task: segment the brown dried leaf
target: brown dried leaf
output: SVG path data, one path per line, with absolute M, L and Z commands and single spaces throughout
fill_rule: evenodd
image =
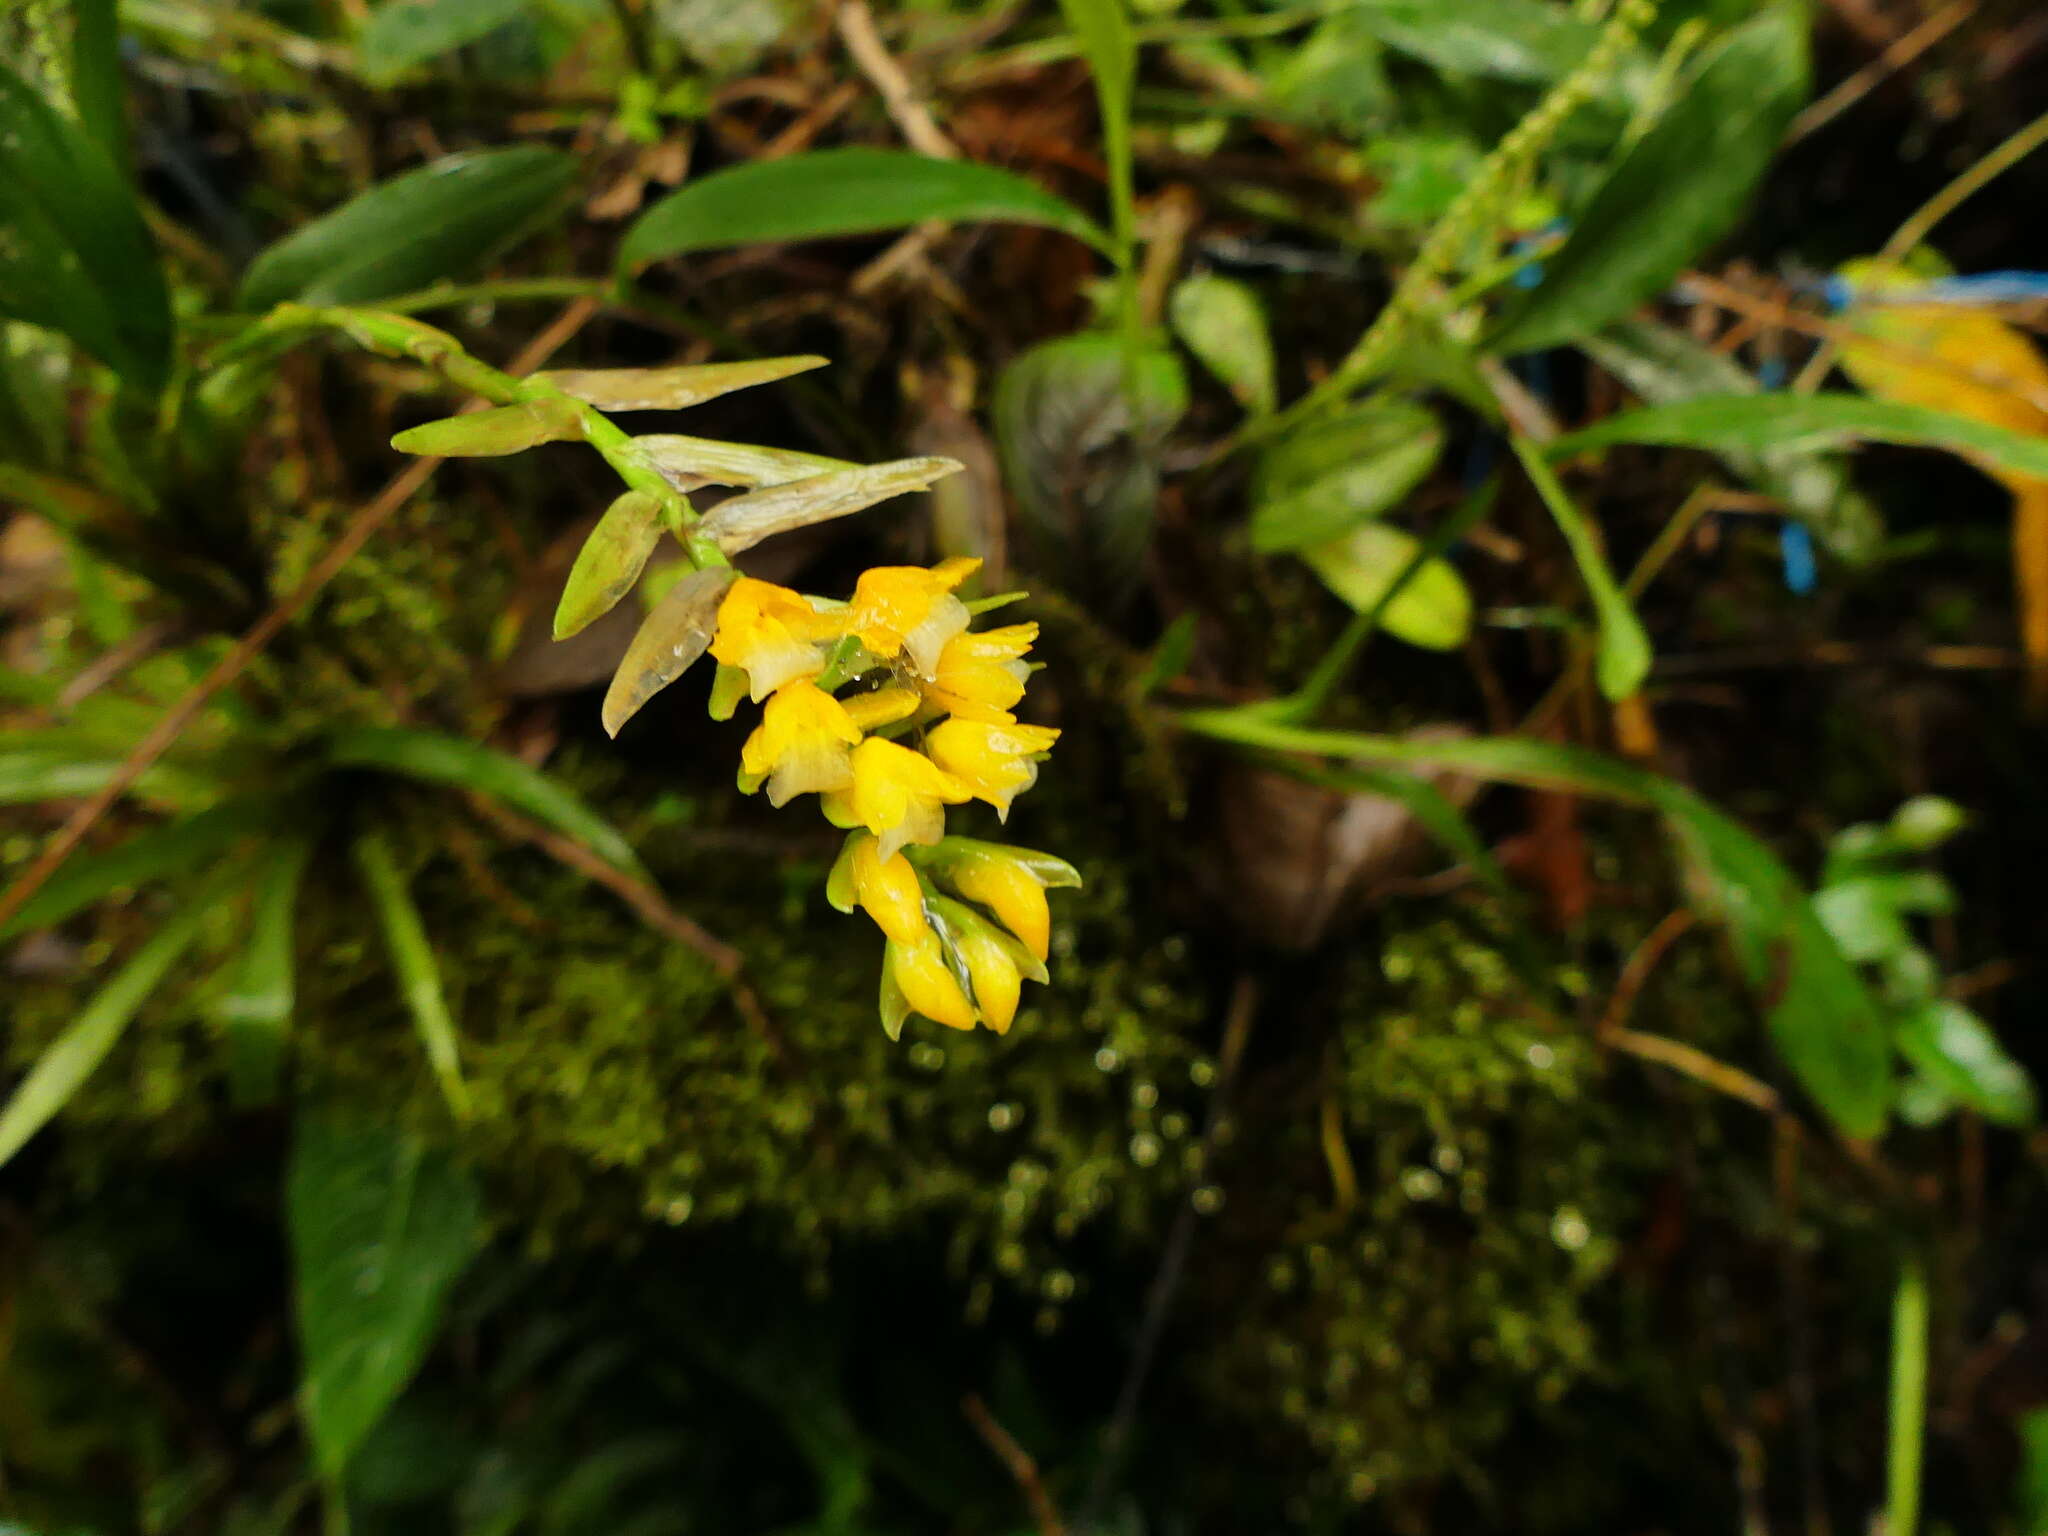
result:
M 605 411 L 686 408 L 740 389 L 772 382 L 828 364 L 824 356 L 801 355 L 744 361 L 650 369 L 554 370 L 538 375 L 565 393 Z
M 850 514 L 900 494 L 927 489 L 934 482 L 963 468 L 959 461 L 938 457 L 919 457 L 804 478 L 726 499 L 704 516 L 696 531 L 716 542 L 728 555 L 742 551 L 773 535 Z

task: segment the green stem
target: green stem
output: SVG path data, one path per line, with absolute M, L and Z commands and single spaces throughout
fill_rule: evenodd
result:
M 1891 1347 L 1890 1427 L 1887 1462 L 1886 1536 L 1914 1536 L 1918 1521 L 1926 1404 L 1928 1329 L 1928 1291 L 1924 1258 L 1916 1247 L 1902 1257 L 1894 1302 Z

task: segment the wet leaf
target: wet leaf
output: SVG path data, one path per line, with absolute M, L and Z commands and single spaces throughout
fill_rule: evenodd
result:
M 727 554 L 737 554 L 776 534 L 850 514 L 898 495 L 927 490 L 933 483 L 962 469 L 958 461 L 940 457 L 918 457 L 808 477 L 729 498 L 712 508 L 698 524 L 697 533 L 714 541 Z
M 633 443 L 643 460 L 681 490 L 693 490 L 705 485 L 764 487 L 859 466 L 847 461 L 791 450 L 697 438 L 674 434 L 652 434 L 635 438 Z
M 574 635 L 615 606 L 634 587 L 664 531 L 661 504 L 652 494 L 629 490 L 616 498 L 584 543 L 567 578 L 554 618 L 553 635 L 557 641 Z
M 1313 422 L 1281 439 L 1261 457 L 1253 489 L 1252 543 L 1260 551 L 1275 552 L 1331 541 L 1398 505 L 1432 469 L 1443 451 L 1444 433 L 1434 414 L 1417 404 L 1390 402 L 1360 407 L 1333 419 Z
M 2036 1110 L 2034 1089 L 2024 1069 L 2006 1052 L 1986 1022 L 1960 1004 L 1949 1000 L 1933 1000 L 1903 1016 L 1895 1032 L 1899 1048 L 1907 1060 L 1946 1095 L 1996 1123 L 2016 1127 L 2032 1123 Z
M 1451 564 L 1441 559 L 1426 560 L 1382 608 L 1382 600 L 1423 549 L 1422 542 L 1404 530 L 1370 522 L 1345 537 L 1297 551 L 1328 587 L 1357 611 L 1369 612 L 1379 608 L 1379 628 L 1413 645 L 1445 651 L 1462 645 L 1471 628 L 1472 602 L 1465 584 Z
M 482 1243 L 481 1205 L 470 1177 L 446 1152 L 424 1146 L 416 1136 L 379 1123 L 345 1126 L 311 1115 L 300 1117 L 285 1189 L 295 1278 L 295 1308 L 303 1356 L 301 1406 L 320 1472 L 329 1484 L 338 1482 L 351 1457 L 416 1371 L 435 1333 L 447 1292 Z
M 528 0 L 380 0 L 356 39 L 358 65 L 365 80 L 386 85 L 414 66 L 477 40 L 526 11 Z
M 1270 413 L 1276 406 L 1275 358 L 1265 315 L 1255 292 L 1247 284 L 1212 274 L 1189 277 L 1174 288 L 1168 307 L 1175 334 L 1203 365 L 1225 385 L 1243 408 L 1255 416 Z
M 602 710 L 603 727 L 612 736 L 659 691 L 685 672 L 707 650 L 715 631 L 718 606 L 736 573 L 728 568 L 712 568 L 691 572 L 672 586 L 638 629 L 607 691 Z
M 1590 333 L 1662 292 L 1681 268 L 1734 227 L 1808 91 L 1807 18 L 1798 7 L 1776 4 L 1724 38 L 1703 56 L 1684 95 L 1624 154 L 1588 205 L 1576 216 L 1564 245 L 1545 261 L 1543 281 L 1520 303 L 1507 308 L 1486 345 L 1506 354 L 1538 350 Z
M 583 436 L 583 416 L 574 401 L 557 398 L 540 399 L 476 411 L 425 423 L 394 435 L 390 445 L 398 451 L 426 456 L 483 457 L 514 454 L 545 443 L 578 440 Z
M 1028 533 L 1076 585 L 1114 603 L 1133 589 L 1150 539 L 1159 484 L 1157 448 L 1187 408 L 1186 381 L 1175 355 L 1161 347 L 1145 351 L 1128 379 L 1119 337 L 1103 333 L 1084 333 L 1038 344 L 1007 366 L 995 387 L 991 415 L 1004 475 Z
M 1944 449 L 1976 462 L 2021 475 L 2048 477 L 2048 440 L 1938 410 L 1844 393 L 1827 393 L 1808 396 L 1778 394 L 1711 397 L 1626 412 L 1554 441 L 1545 450 L 1552 459 L 1624 442 L 1711 450 L 1815 452 L 1871 441 Z
M 378 184 L 262 251 L 244 276 L 239 299 L 245 309 L 264 309 L 289 299 L 312 304 L 363 304 L 419 290 L 477 269 L 533 230 L 566 194 L 580 167 L 573 156 L 537 144 L 455 154 Z
M 1017 175 L 972 161 L 939 159 L 906 152 L 853 147 L 816 151 L 744 163 L 695 180 L 648 208 L 631 227 L 619 251 L 625 269 L 705 249 L 877 233 L 934 220 L 1019 222 L 1054 227 L 1106 250 L 1108 237 L 1078 209 Z
M 814 354 L 734 362 L 647 369 L 557 370 L 536 375 L 567 395 L 606 411 L 684 409 L 740 389 L 770 383 L 829 364 L 829 359 Z

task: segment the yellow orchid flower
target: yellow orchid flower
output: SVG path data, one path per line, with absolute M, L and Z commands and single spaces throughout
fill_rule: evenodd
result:
M 1001 818 L 1006 820 L 1012 800 L 1035 783 L 1038 770 L 1032 756 L 1049 750 L 1061 733 L 1053 728 L 954 717 L 928 732 L 925 745 L 933 761 L 972 791 L 973 795 L 996 807 Z
M 988 721 L 1007 721 L 1013 718 L 1011 712 L 1023 696 L 1030 668 L 1020 659 L 1039 635 L 1037 623 L 1023 623 L 980 632 L 962 632 L 945 643 L 933 668 L 927 698 L 956 717 Z
M 959 902 L 938 896 L 932 903 L 941 938 L 966 969 L 980 1020 L 999 1035 L 1006 1034 L 1017 1012 L 1022 982 L 1026 977 L 1044 983 L 1048 978 L 1043 964 L 1020 943 Z
M 827 878 L 826 897 L 837 910 L 850 913 L 857 906 L 866 910 L 890 941 L 913 944 L 928 928 L 924 907 L 924 887 L 908 858 L 899 852 L 887 860 L 881 859 L 879 841 L 867 832 L 852 833 Z
M 977 1022 L 975 1012 L 948 962 L 939 935 L 927 928 L 921 936 L 909 943 L 891 940 L 885 950 L 884 1021 L 893 1037 L 900 1032 L 903 1013 L 911 1010 L 957 1030 L 972 1030 Z M 891 1009 L 892 1001 L 900 1002 L 902 1009 Z
M 1061 859 L 1031 850 L 958 837 L 947 837 L 936 848 L 920 852 L 918 862 L 935 874 L 943 884 L 962 897 L 988 908 L 1037 960 L 1044 961 L 1049 955 L 1050 915 L 1045 889 L 1056 887 L 1078 887 L 1082 882 L 1077 870 Z
M 971 615 L 953 591 L 982 564 L 978 558 L 955 558 L 934 567 L 877 567 L 864 572 L 857 582 L 855 594 L 843 616 L 847 631 L 856 635 L 873 655 L 890 661 L 906 653 L 915 671 L 929 676 L 946 642 L 967 628 Z
M 862 730 L 841 702 L 806 680 L 784 684 L 769 699 L 760 724 L 742 746 L 740 786 L 750 794 L 766 778 L 770 802 L 779 808 L 798 793 L 842 791 L 854 781 L 849 751 L 862 740 Z
M 716 660 L 747 672 L 751 700 L 758 702 L 793 679 L 815 677 L 824 667 L 821 645 L 843 632 L 840 614 L 821 614 L 797 592 L 743 575 L 734 582 L 719 606 L 716 632 L 709 649 Z
M 964 803 L 972 797 L 972 791 L 929 759 L 891 741 L 869 736 L 851 753 L 852 779 L 849 790 L 828 798 L 827 813 L 844 824 L 864 827 L 879 839 L 878 855 L 885 863 L 907 843 L 934 844 L 944 835 L 944 804 Z

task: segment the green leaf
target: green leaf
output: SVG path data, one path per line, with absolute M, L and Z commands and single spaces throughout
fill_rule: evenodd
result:
M 1537 0 L 1361 0 L 1344 14 L 1388 47 L 1421 60 L 1446 73 L 1538 84 L 1562 78 L 1583 61 L 1599 36 L 1599 25 L 1573 17 L 1569 10 Z M 1639 90 L 1645 73 L 1639 59 L 1618 72 L 1607 88 L 1630 97 Z
M 374 84 L 388 84 L 411 67 L 478 40 L 525 11 L 527 0 L 381 0 L 356 38 L 358 66 L 363 77 Z
M 640 459 L 679 489 L 687 491 L 710 485 L 759 487 L 776 485 L 824 473 L 858 468 L 853 462 L 786 449 L 697 438 L 676 434 L 651 434 L 633 438 L 633 446 Z
M 1441 766 L 1488 779 L 1647 805 L 1663 814 L 1693 866 L 1693 903 L 1726 927 L 1748 982 L 1768 1003 L 1772 1037 L 1794 1073 L 1822 1110 L 1848 1135 L 1867 1138 L 1881 1132 L 1892 1098 L 1891 1048 L 1876 1000 L 1820 923 L 1799 884 L 1766 845 L 1684 786 L 1583 749 L 1510 736 L 1426 741 L 1288 725 L 1251 710 L 1187 711 L 1178 716 L 1184 728 L 1244 746 L 1406 766 Z
M 90 756 L 88 749 L 55 744 L 0 748 L 0 806 L 83 797 L 99 790 L 115 777 L 122 765 L 120 755 Z M 160 763 L 138 779 L 131 793 L 146 794 L 194 790 L 202 781 L 176 766 Z
M 566 580 L 553 622 L 553 637 L 559 641 L 577 633 L 611 609 L 635 586 L 664 531 L 661 502 L 648 493 L 629 490 L 616 498 L 585 541 Z
M 238 866 L 224 865 L 184 894 L 167 919 L 87 1002 L 74 1021 L 47 1047 L 0 1111 L 0 1166 L 4 1164 L 58 1112 L 115 1045 L 140 1007 L 197 939 L 225 887 L 242 872 Z
M 360 832 L 350 848 L 385 940 L 404 1000 L 447 1104 L 457 1119 L 467 1118 L 471 1102 L 460 1072 L 457 1030 L 447 1005 L 438 966 L 417 909 L 383 834 L 373 829 Z
M 2031 1124 L 2036 1110 L 2034 1090 L 2023 1068 L 2006 1052 L 1986 1023 L 1958 1002 L 1936 999 L 1902 1016 L 1895 1033 L 1901 1053 L 1921 1073 L 1950 1097 L 1998 1124 L 2017 1127 Z
M 245 309 L 264 309 L 288 299 L 310 304 L 361 304 L 416 291 L 476 269 L 531 231 L 560 201 L 579 172 L 575 157 L 543 146 L 525 145 L 452 155 L 381 183 L 262 251 L 243 278 L 239 300 Z
M 307 833 L 279 839 L 263 851 L 251 889 L 251 919 L 247 938 L 239 956 L 230 963 L 228 989 L 213 1003 L 212 1014 L 225 1028 L 228 1072 L 232 1101 L 241 1106 L 271 1103 L 275 1099 L 285 1034 L 295 1006 L 295 910 L 300 883 L 315 846 L 315 836 Z
M 1775 394 L 1708 398 L 1623 413 L 1548 444 L 1546 451 L 1553 459 L 1624 442 L 1711 450 L 1814 452 L 1872 441 L 1943 449 L 1982 465 L 2020 475 L 2048 478 L 2048 440 L 1943 411 L 1845 393 L 1806 395 Z
M 1275 552 L 1329 542 L 1398 505 L 1432 469 L 1443 451 L 1444 433 L 1434 414 L 1417 404 L 1393 401 L 1357 406 L 1339 416 L 1315 420 L 1288 434 L 1262 454 L 1253 486 L 1252 543 L 1257 550 Z
M 927 490 L 933 483 L 964 468 L 959 461 L 945 457 L 925 456 L 854 468 L 792 481 L 723 500 L 703 516 L 696 529 L 699 536 L 712 540 L 726 554 L 738 554 L 779 533 L 845 516 L 899 495 Z
M 337 1484 L 354 1453 L 416 1371 L 435 1333 L 447 1292 L 481 1245 L 481 1205 L 469 1175 L 443 1151 L 426 1147 L 415 1136 L 379 1124 L 344 1126 L 313 1116 L 301 1116 L 288 1172 L 286 1202 L 295 1276 L 295 1307 L 303 1356 L 301 1406 L 322 1478 Z
M 1845 560 L 1866 562 L 1876 553 L 1885 532 L 1876 505 L 1850 485 L 1847 465 L 1839 456 L 1803 450 L 1772 449 L 1756 452 L 1731 448 L 1720 455 L 1730 469 L 1779 502 Z M 1653 321 L 1622 321 L 1597 335 L 1581 338 L 1577 345 L 1647 403 L 1654 406 L 1712 396 L 1761 394 L 1762 386 L 1737 361 L 1672 327 Z
M 170 363 L 172 320 L 167 288 L 132 187 L 87 131 L 53 110 L 26 80 L 0 64 L 0 315 L 57 330 L 136 386 L 151 392 L 161 387 Z
M 708 648 L 715 632 L 717 609 L 736 573 L 725 567 L 691 571 L 666 592 L 637 630 L 609 685 L 600 714 L 606 733 L 613 735 L 656 694 L 684 673 Z
M 1087 332 L 1043 342 L 1020 355 L 998 377 L 990 412 L 1003 472 L 1029 534 L 1078 587 L 1118 602 L 1132 589 L 1150 541 L 1159 485 L 1158 446 L 1188 407 L 1186 381 L 1177 357 L 1165 348 L 1147 349 L 1128 372 L 1120 338 L 1103 332 Z
M 483 793 L 533 817 L 579 842 L 613 866 L 637 875 L 645 873 L 629 842 L 613 826 L 555 778 L 489 746 L 442 733 L 402 728 L 364 728 L 340 732 L 328 739 L 323 757 L 332 767 L 369 769 Z
M 2017 1536 L 2048 1536 L 2048 1406 L 2032 1408 L 2019 1417 L 2018 1428 L 2021 1445 L 2020 1465 L 2016 1481 Z
M 747 162 L 688 183 L 641 214 L 626 235 L 618 258 L 625 269 L 705 249 L 878 233 L 931 220 L 1020 222 L 1059 229 L 1104 249 L 1108 238 L 1084 213 L 1027 180 L 985 164 L 865 148 L 839 148 Z
M 1276 408 L 1277 394 L 1274 353 L 1266 318 L 1256 292 L 1243 282 L 1213 274 L 1199 274 L 1177 284 L 1169 300 L 1169 316 L 1177 337 L 1251 415 L 1268 415 Z
M 830 359 L 816 355 L 799 355 L 731 362 L 646 369 L 552 370 L 534 376 L 568 395 L 607 412 L 687 408 L 740 389 L 759 386 L 827 365 Z
M 1599 627 L 1595 674 L 1604 695 L 1617 700 L 1635 693 L 1648 673 L 1653 659 L 1652 647 L 1633 608 L 1612 575 L 1593 529 L 1564 491 L 1555 474 L 1526 438 L 1516 435 L 1511 444 L 1568 543 L 1594 605 Z
M 1130 116 L 1137 72 L 1137 45 L 1125 0 L 1060 0 L 1061 10 L 1089 65 L 1099 107 L 1104 155 L 1109 167 L 1116 227 L 1113 259 L 1127 260 L 1134 235 L 1131 201 L 1133 155 Z
M 1328 587 L 1360 613 L 1378 611 L 1378 627 L 1411 644 L 1429 649 L 1450 650 L 1462 645 L 1470 632 L 1472 605 L 1468 589 L 1454 568 L 1444 559 L 1425 559 L 1389 599 L 1387 595 L 1424 550 L 1421 541 L 1402 529 L 1370 522 L 1341 539 L 1297 551 Z
M 545 443 L 580 440 L 584 430 L 584 414 L 575 401 L 555 396 L 480 410 L 424 423 L 394 435 L 390 446 L 401 452 L 425 456 L 464 457 L 508 456 Z
M 119 27 L 116 0 L 72 0 L 73 34 L 71 89 L 81 126 L 96 144 L 104 158 L 124 176 L 130 173 L 128 131 L 119 53 Z
M 1506 311 L 1488 342 L 1489 349 L 1506 353 L 1536 351 L 1589 333 L 1662 292 L 1685 265 L 1734 227 L 1808 91 L 1807 18 L 1799 7 L 1776 4 L 1727 36 L 1704 55 L 1685 94 L 1623 156 L 1573 225 L 1565 244 L 1546 261 L 1543 281 L 1524 301 Z
M 12 918 L 0 926 L 0 940 L 53 926 L 116 891 L 141 886 L 190 870 L 216 857 L 240 839 L 280 826 L 281 796 L 251 795 L 139 834 L 104 852 L 72 856 Z

